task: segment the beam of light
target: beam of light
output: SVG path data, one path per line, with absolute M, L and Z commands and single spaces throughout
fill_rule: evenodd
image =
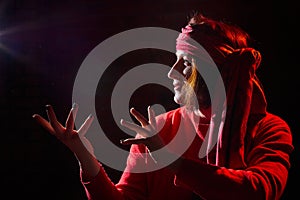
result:
M 3 51 L 8 54 L 14 57 L 18 56 L 16 55 L 18 54 L 11 49 L 1 43 L 1 40 L 0 42 L 0 51 Z
M 19 23 L 21 24 L 16 24 L 12 26 L 3 28 L 1 26 L 1 20 L 0 23 L 0 53 L 5 53 L 18 59 L 22 59 L 21 56 L 18 51 L 9 45 L 9 41 L 13 41 L 15 42 L 20 38 L 16 37 L 15 39 L 14 35 L 19 34 L 26 31 L 31 31 L 38 28 L 41 28 L 41 25 L 47 26 L 46 25 L 42 23 L 42 19 L 37 20 L 39 21 L 21 22 Z M 0 20 L 1 18 L 1 13 L 5 13 L 5 9 L 7 8 L 9 3 L 11 3 L 10 0 L 6 0 L 8 1 L 1 1 L 0 4 Z M 2 23 L 4 23 L 3 20 Z
M 5 44 L 6 37 L 8 38 L 15 34 L 26 31 L 35 29 L 39 26 L 37 26 L 37 22 L 26 22 L 28 23 L 24 23 L 11 27 L 9 27 L 3 30 L 0 30 L 0 51 L 4 52 L 12 56 L 17 57 L 18 57 L 18 53 L 11 48 L 6 45 Z
M 11 27 L 4 29 L 1 28 L 1 20 L 0 23 L 0 53 L 3 52 L 4 52 L 14 57 L 18 56 L 17 55 L 17 52 L 13 51 L 14 50 L 5 45 L 5 36 L 8 35 L 12 34 L 21 30 L 24 27 L 14 26 L 16 27 Z M 7 7 L 9 3 L 9 0 L 4 1 L 0 2 L 0 17 L 2 13 L 5 13 L 5 11 L 4 11 Z

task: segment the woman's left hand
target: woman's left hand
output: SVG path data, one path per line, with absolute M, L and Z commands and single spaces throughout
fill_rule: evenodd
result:
M 136 110 L 134 108 L 130 109 L 130 113 L 140 122 L 140 126 L 134 123 L 126 121 L 122 119 L 121 121 L 121 125 L 131 130 L 136 132 L 138 135 L 138 137 L 125 139 L 126 140 L 121 140 L 121 144 L 127 145 L 136 144 L 143 144 L 148 148 L 149 152 L 162 148 L 164 145 L 163 141 L 159 136 L 157 133 L 158 131 L 155 117 L 155 113 L 153 109 L 149 106 L 148 109 L 148 120 L 141 114 Z

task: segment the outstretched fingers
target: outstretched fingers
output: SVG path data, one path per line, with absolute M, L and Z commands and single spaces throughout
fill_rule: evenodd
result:
M 121 119 L 120 123 L 125 127 L 133 131 L 134 131 L 144 137 L 149 137 L 150 133 L 149 135 L 149 132 L 142 127 L 134 123 L 126 121 L 122 119 Z
M 140 123 L 143 127 L 147 126 L 149 123 L 147 119 L 140 113 L 134 108 L 132 108 L 131 107 L 130 112 Z
M 54 135 L 55 133 L 55 131 L 49 122 L 45 119 L 39 115 L 38 114 L 34 114 L 32 117 L 36 120 L 38 124 L 39 124 L 45 129 L 49 132 Z
M 75 122 L 75 120 L 77 115 L 78 109 L 79 107 L 77 103 L 73 103 L 72 107 L 73 111 L 73 118 Z
M 148 115 L 149 121 L 153 128 L 156 129 L 156 125 L 155 114 L 154 110 L 149 106 L 148 109 Z
M 57 120 L 55 113 L 51 105 L 47 105 L 46 108 L 47 113 L 49 120 L 49 121 L 51 125 L 55 131 L 55 132 L 59 134 L 63 132 L 64 128 Z
M 80 137 L 85 136 L 85 134 L 86 134 L 94 119 L 95 118 L 91 115 L 89 115 L 81 126 L 78 130 L 78 133 Z
M 146 138 L 127 138 L 129 139 L 120 140 L 120 143 L 124 145 L 140 144 L 148 145 L 147 144 L 148 139 Z
M 69 113 L 68 117 L 66 121 L 65 127 L 67 132 L 71 132 L 74 128 L 74 116 L 73 111 L 74 113 L 74 108 L 72 108 Z

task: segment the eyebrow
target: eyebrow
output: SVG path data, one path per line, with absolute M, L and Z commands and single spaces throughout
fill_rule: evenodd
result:
M 189 55 L 183 55 L 183 59 L 191 63 L 192 63 L 193 59 L 193 57 Z
M 186 54 L 185 52 L 181 50 L 177 50 L 176 52 L 176 56 L 179 57 L 179 55 L 183 57 L 183 56 L 187 56 L 187 52 Z
M 192 56 L 185 52 L 181 50 L 177 50 L 176 53 L 177 59 L 178 59 L 180 55 L 180 59 L 181 58 L 191 63 L 193 62 L 193 56 Z

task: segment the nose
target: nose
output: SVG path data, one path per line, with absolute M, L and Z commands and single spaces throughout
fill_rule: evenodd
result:
M 181 63 L 182 64 L 180 60 L 177 60 L 172 67 L 168 73 L 168 78 L 171 79 L 178 79 L 176 80 L 182 79 L 182 77 L 181 79 L 182 75 L 180 71 L 179 72 L 180 68 Z

